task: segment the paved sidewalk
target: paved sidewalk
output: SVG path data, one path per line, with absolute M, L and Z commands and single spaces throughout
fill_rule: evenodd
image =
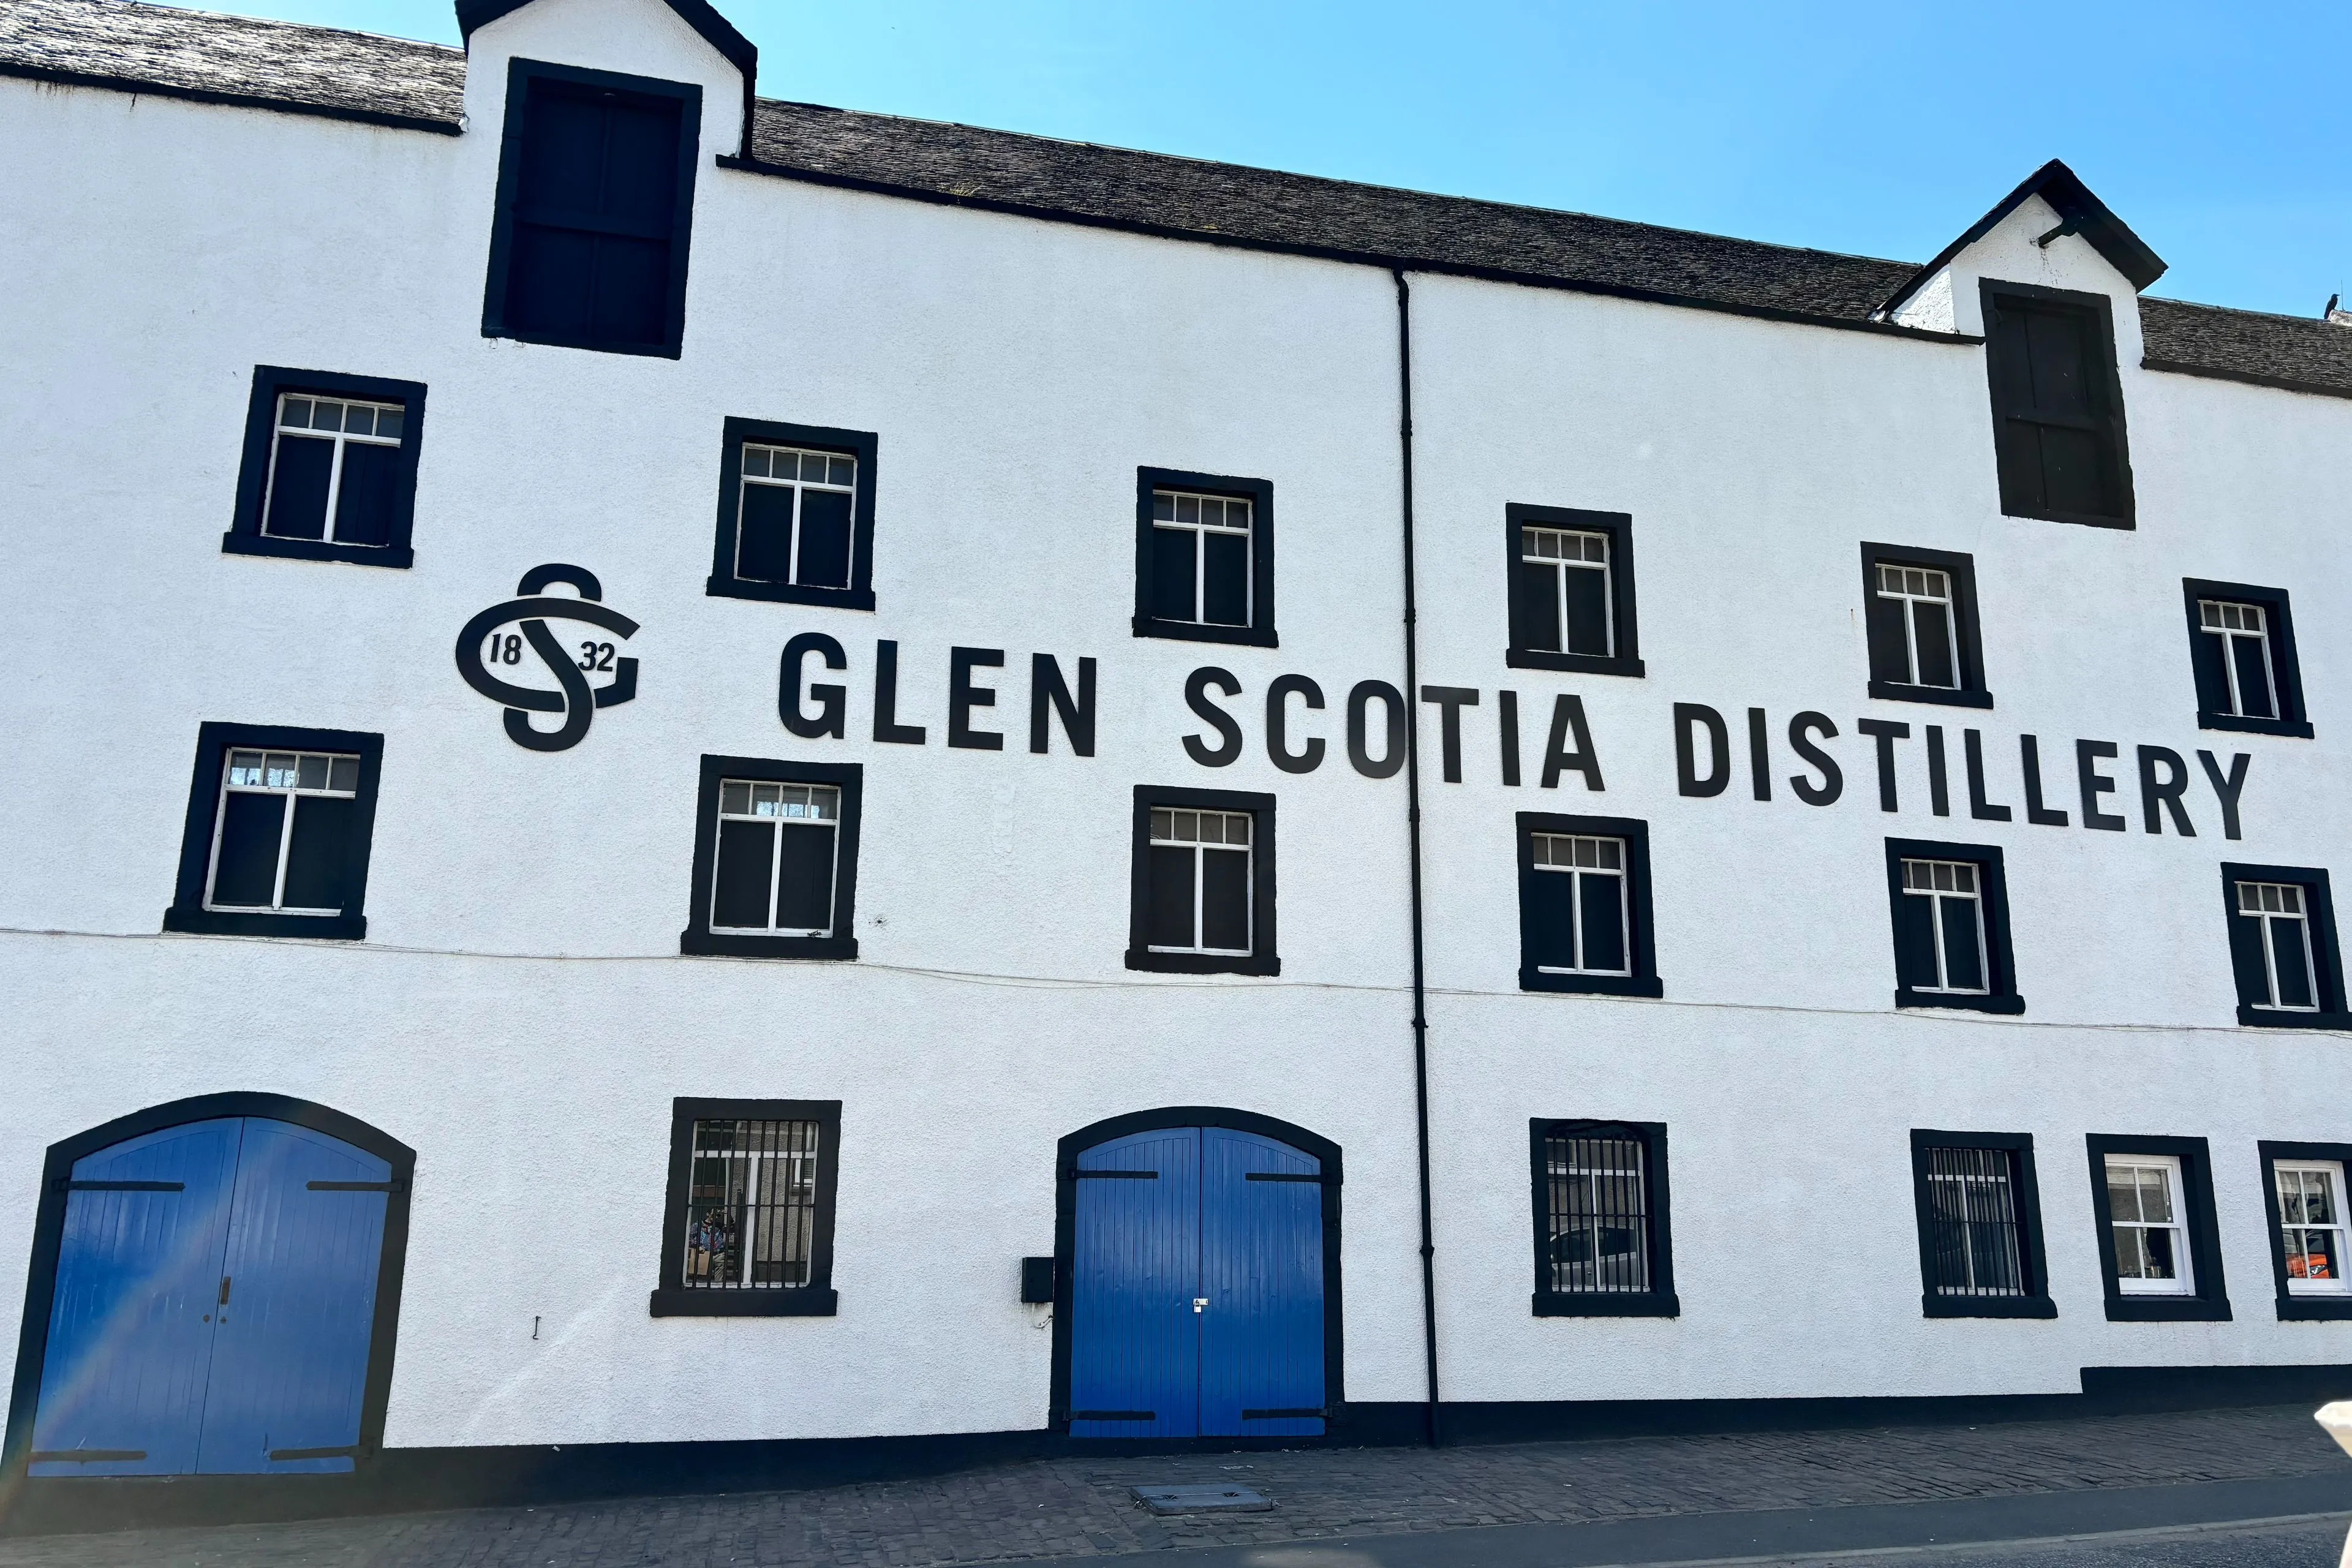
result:
M 1389 1536 L 1495 1526 L 1925 1501 L 2325 1476 L 2352 1469 L 2303 1405 L 2037 1423 L 1596 1441 L 1451 1449 L 1362 1449 L 1133 1458 L 1071 1458 L 916 1480 L 821 1489 L 0 1542 L 0 1568 L 675 1568 L 764 1564 L 883 1568 Z M 1130 1485 L 1234 1480 L 1265 1491 L 1278 1506 L 1270 1513 L 1156 1520 L 1130 1503 Z

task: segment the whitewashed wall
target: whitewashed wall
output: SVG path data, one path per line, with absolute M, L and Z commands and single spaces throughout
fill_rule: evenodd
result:
M 226 1089 L 299 1095 L 367 1120 L 420 1152 L 388 1440 L 395 1446 L 997 1430 L 1045 1419 L 1049 1338 L 1014 1300 L 1015 1259 L 1052 1247 L 1055 1140 L 1101 1117 L 1171 1103 L 1227 1103 L 1307 1125 L 1344 1146 L 1348 1396 L 1421 1395 L 1402 779 L 1367 781 L 1344 762 L 1344 698 L 1357 679 L 1402 680 L 1393 293 L 1384 273 L 987 216 L 701 168 L 684 354 L 677 363 L 483 340 L 478 325 L 508 54 L 701 81 L 706 153 L 733 148 L 736 79 L 651 0 L 531 5 L 479 33 L 461 138 L 0 82 L 12 198 L 0 211 L 7 640 L 0 964 L 11 1009 L 0 1110 L 0 1303 L 20 1302 L 44 1147 L 140 1106 Z M 1434 712 L 1424 723 L 1442 1363 L 1451 1399 L 2015 1392 L 2070 1389 L 2082 1364 L 2352 1361 L 2352 1327 L 2274 1323 L 2252 1141 L 2345 1136 L 2346 1039 L 2236 1030 L 2215 863 L 2224 858 L 2352 868 L 2341 819 L 2346 402 L 2124 369 L 2141 527 L 2121 534 L 2000 517 L 1979 350 L 1460 281 L 1415 279 L 1423 680 L 1475 687 L 1462 784 L 1437 781 Z M 163 937 L 197 724 L 207 720 L 381 731 L 386 738 L 363 945 Z M 670 1099 L 678 1094 L 844 1100 L 834 1320 L 651 1320 Z M 412 572 L 222 555 L 254 364 L 416 379 L 429 384 Z M 681 959 L 698 757 L 708 752 L 867 763 L 855 966 Z M 706 597 L 721 420 L 732 415 L 878 431 L 876 614 Z M 1531 1115 L 1643 1118 L 1671 1124 L 1679 1321 L 1532 1320 L 1525 1126 Z M 1278 794 L 1281 979 L 1185 979 L 1126 972 L 1129 799 L 1139 782 Z M 1628 815 L 1651 821 L 1664 1003 L 1518 994 L 1513 811 Z M 641 692 L 567 753 L 524 752 L 452 668 L 456 630 L 544 561 L 587 565 L 640 631 Z M 1922 1321 L 1906 1144 L 1915 1125 L 2035 1133 L 2056 1321 Z M 1147 463 L 1274 481 L 1281 647 L 1207 647 L 1131 637 L 1134 468 Z M 2084 1133 L 2210 1136 L 2235 1322 L 2119 1326 L 2102 1317 Z M 1633 513 L 1646 679 L 1507 670 L 1501 508 L 1515 500 Z M 1895 1016 L 1881 847 L 1888 833 L 2004 844 L 2025 1018 Z M 1975 553 L 1991 712 L 1866 702 L 1858 540 Z M 2178 584 L 2191 574 L 2289 587 L 2317 742 L 2197 732 Z M 1846 796 L 1826 809 L 1777 798 L 1675 796 L 1670 702 L 1833 717 Z M 2015 734 L 2040 733 L 2053 800 L 2074 813 L 2071 739 L 2116 740 L 2121 835 L 1928 816 L 1921 723 L 1969 724 L 1986 730 L 1997 797 L 2016 805 Z M 2226 844 L 2200 776 L 2193 842 L 2139 832 L 2133 743 L 2253 752 L 2242 844 Z M 831 632 L 851 653 L 849 740 L 798 742 L 775 719 L 776 652 L 797 631 Z M 1102 661 L 1098 755 L 1025 752 L 1029 652 Z M 944 747 L 949 645 L 1003 647 L 995 754 Z M 1183 675 L 1202 663 L 1236 672 L 1245 755 L 1223 771 L 1187 759 Z M 1293 670 L 1322 683 L 1322 770 L 1282 774 L 1264 752 L 1265 686 Z M 1551 692 L 1584 697 L 1609 789 L 1534 787 Z M 931 744 L 870 744 L 874 638 L 902 643 L 901 713 Z M 1911 720 L 1899 816 L 1880 814 L 1860 715 Z M 1497 782 L 1495 691 L 1520 691 L 1528 787 Z M 2129 290 L 2074 238 L 2048 252 L 2065 286 Z

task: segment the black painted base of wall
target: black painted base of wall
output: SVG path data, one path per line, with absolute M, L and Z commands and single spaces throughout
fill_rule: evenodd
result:
M 914 1477 L 1076 1454 L 1097 1456 L 1422 1444 L 1429 1440 L 1427 1406 L 1413 1402 L 1345 1405 L 1324 1438 L 1153 1440 L 1076 1439 L 1042 1430 L 858 1438 L 390 1449 L 349 1477 L 26 1478 L 19 1471 L 0 1486 L 0 1536 L 311 1519 L 495 1506 L 575 1503 L 626 1498 L 794 1489 Z M 2352 1395 L 2352 1364 L 2247 1367 L 2083 1367 L 2080 1394 L 1801 1399 L 1447 1403 L 1437 1412 L 1441 1444 L 1475 1445 L 1729 1432 L 2005 1422 L 2267 1405 L 2316 1405 Z

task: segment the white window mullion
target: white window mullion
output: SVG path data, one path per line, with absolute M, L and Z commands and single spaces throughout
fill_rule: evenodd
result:
M 299 795 L 290 790 L 283 795 L 284 807 L 275 879 L 270 908 L 274 910 L 285 908 L 284 890 L 287 878 L 296 805 Z
M 1899 601 L 1904 617 L 1908 663 L 1906 670 L 1907 683 L 1916 684 L 1922 682 L 1924 668 L 1919 656 L 1917 621 L 1918 601 L 1906 597 Z
M 2242 716 L 2246 710 L 2236 668 L 2235 638 L 2231 633 L 2221 633 L 2219 637 L 2224 663 L 2230 711 L 2232 715 Z
M 323 537 L 331 541 L 336 538 L 339 494 L 347 443 L 343 436 L 339 433 L 334 437 L 331 468 L 330 483 L 325 506 Z
M 799 582 L 798 562 L 803 533 L 803 504 L 805 491 L 798 482 L 786 488 L 791 498 L 792 513 L 791 538 L 788 569 L 788 581 L 796 585 Z

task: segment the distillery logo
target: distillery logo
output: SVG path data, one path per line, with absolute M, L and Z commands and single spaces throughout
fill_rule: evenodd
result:
M 505 731 L 516 743 L 534 751 L 555 752 L 572 748 L 586 736 L 595 710 L 627 702 L 636 695 L 637 659 L 616 656 L 616 642 L 592 635 L 558 637 L 550 621 L 573 621 L 627 640 L 639 627 L 635 622 L 601 604 L 601 585 L 594 574 L 579 566 L 549 563 L 528 571 L 517 584 L 519 597 L 489 607 L 473 617 L 457 637 L 455 653 L 460 674 L 474 689 L 505 707 Z M 555 679 L 559 690 L 522 686 L 501 677 L 520 673 L 527 663 L 526 649 Z M 562 713 L 562 723 L 551 731 L 533 728 L 530 714 Z M 555 584 L 569 584 L 579 597 L 544 595 L 544 590 Z M 592 687 L 591 675 L 609 673 L 609 680 Z

